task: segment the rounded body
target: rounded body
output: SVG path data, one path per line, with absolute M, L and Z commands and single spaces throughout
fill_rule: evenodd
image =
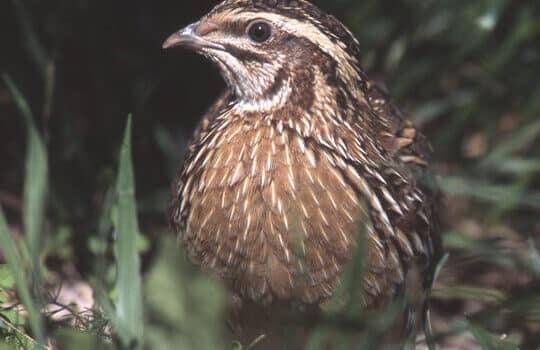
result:
M 229 88 L 202 119 L 175 185 L 170 218 L 194 263 L 219 275 L 240 298 L 266 304 L 276 300 L 297 300 L 310 304 L 321 304 L 331 296 L 355 253 L 361 254 L 365 269 L 359 275 L 363 287 L 359 297 L 366 306 L 383 306 L 411 287 L 425 292 L 430 287 L 439 245 L 437 220 L 433 210 L 434 192 L 431 187 L 427 159 L 431 150 L 427 141 L 359 68 L 359 44 L 341 23 L 306 1 L 264 1 L 230 0 L 222 3 L 200 20 L 170 37 L 164 47 L 179 45 L 196 50 L 217 64 Z

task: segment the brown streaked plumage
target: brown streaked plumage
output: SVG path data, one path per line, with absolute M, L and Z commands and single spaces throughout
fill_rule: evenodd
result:
M 430 288 L 439 242 L 436 217 L 433 211 L 433 194 L 425 183 L 429 176 L 427 165 L 430 148 L 426 140 L 363 72 L 359 66 L 360 48 L 352 33 L 336 19 L 304 0 L 227 0 L 216 7 L 199 21 L 172 35 L 163 47 L 182 46 L 191 48 L 217 64 L 229 88 L 204 116 L 186 156 L 185 162 L 174 188 L 171 219 L 193 261 L 223 278 L 240 298 L 266 304 L 276 300 L 297 300 L 311 304 L 321 304 L 331 296 L 356 248 L 359 232 L 366 232 L 366 267 L 362 299 L 366 306 L 375 307 L 386 305 L 407 288 L 408 273 L 413 265 L 419 268 L 424 288 Z

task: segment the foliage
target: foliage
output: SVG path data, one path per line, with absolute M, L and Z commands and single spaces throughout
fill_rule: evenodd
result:
M 0 245 L 3 249 L 6 259 L 22 301 L 29 315 L 31 329 L 37 340 L 37 347 L 45 346 L 45 337 L 43 321 L 39 311 L 41 307 L 41 287 L 40 264 L 41 226 L 44 214 L 45 188 L 47 173 L 47 167 L 46 152 L 40 137 L 34 125 L 30 110 L 26 102 L 9 78 L 4 76 L 4 80 L 10 89 L 20 110 L 24 117 L 29 131 L 28 136 L 27 164 L 25 182 L 25 211 L 24 220 L 27 236 L 25 242 L 30 258 L 20 258 L 18 250 L 10 235 L 4 215 L 0 208 Z M 23 266 L 29 267 L 32 277 L 32 291 L 26 284 Z
M 115 325 L 118 329 L 122 329 L 123 342 L 124 346 L 135 349 L 140 349 L 142 344 L 143 327 L 142 301 L 139 253 L 137 247 L 137 236 L 139 232 L 136 208 L 134 184 L 134 177 L 131 156 L 131 116 L 127 126 L 121 152 L 117 184 L 118 208 L 118 222 L 115 234 L 116 236 L 115 253 L 117 264 L 117 292 Z
M 196 273 L 190 268 L 173 240 L 169 238 L 162 240 L 159 249 L 159 258 L 149 272 L 146 279 L 145 296 L 147 309 L 148 331 L 146 341 L 148 349 L 222 349 L 224 342 L 223 322 L 224 318 L 225 294 L 220 284 L 207 276 Z

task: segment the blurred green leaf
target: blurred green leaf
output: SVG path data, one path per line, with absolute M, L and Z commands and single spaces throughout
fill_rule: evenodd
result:
M 88 243 L 88 247 L 89 249 L 94 255 L 99 256 L 103 256 L 107 251 L 108 244 L 107 241 L 100 239 L 96 237 L 90 237 Z
M 147 349 L 173 350 L 180 349 L 223 349 L 225 342 L 224 335 L 225 305 L 225 291 L 221 284 L 206 275 L 193 270 L 172 238 L 166 237 L 160 244 L 158 258 L 145 279 L 145 303 L 147 307 L 146 318 L 147 322 L 145 339 Z
M 505 39 L 498 47 L 497 54 L 493 56 L 488 67 L 488 69 L 494 72 L 502 68 L 515 55 L 516 49 L 521 45 L 529 40 L 534 39 L 540 32 L 540 26 L 536 17 L 532 15 L 531 10 L 523 6 L 518 13 L 518 19 L 515 25 Z
M 508 297 L 505 293 L 497 289 L 491 288 L 484 288 L 472 286 L 451 286 L 453 287 L 440 288 L 436 288 L 432 290 L 431 294 L 434 298 L 441 299 L 453 299 L 476 300 L 486 302 L 500 302 L 504 301 Z
M 449 231 L 447 232 L 443 232 L 443 241 L 446 249 L 455 249 L 463 251 L 467 253 L 470 259 L 478 261 L 483 261 L 501 266 L 512 268 L 519 268 L 518 262 L 511 250 L 503 245 L 503 241 L 499 239 L 475 239 L 461 232 L 453 231 Z
M 330 337 L 331 330 L 328 329 L 323 327 L 318 327 L 311 335 L 308 341 L 306 346 L 306 350 L 322 350 L 326 349 L 326 343 L 328 340 L 329 335 Z
M 530 174 L 540 172 L 540 160 L 532 159 L 512 158 L 500 159 L 500 162 L 496 167 L 500 172 L 509 174 L 517 176 L 526 176 Z
M 81 332 L 74 329 L 69 329 L 61 329 L 55 333 L 58 349 L 97 350 L 112 350 L 116 348 L 113 345 L 105 342 L 97 336 L 93 334 Z
M 481 347 L 482 350 L 496 350 L 496 348 L 492 338 L 490 334 L 483 328 L 477 325 L 470 323 L 469 322 L 468 327 L 469 331 L 473 334 L 474 337 Z
M 118 320 L 118 315 L 113 304 L 109 299 L 105 290 L 101 284 L 101 282 L 94 278 L 90 278 L 90 282 L 97 304 L 102 308 L 109 319 L 112 325 L 115 332 L 121 332 L 124 334 L 128 332 L 128 331 L 124 329 L 125 325 Z
M 540 134 L 540 119 L 528 125 L 524 126 L 511 135 L 505 140 L 499 143 L 499 145 L 479 164 L 484 167 L 496 167 L 502 163 L 512 155 L 519 151 L 524 149 L 529 146 L 539 138 Z
M 0 350 L 33 350 L 36 348 L 35 343 L 32 339 L 27 337 L 22 333 L 13 333 L 6 336 L 2 343 L 0 343 Z
M 143 318 L 139 252 L 137 244 L 137 238 L 139 231 L 135 198 L 135 189 L 131 150 L 131 115 L 128 119 L 121 151 L 117 185 L 118 207 L 118 223 L 116 229 L 115 247 L 117 268 L 117 281 L 116 285 L 117 293 L 116 307 L 117 321 L 121 326 L 119 335 L 125 346 L 131 349 L 141 349 L 143 340 Z
M 60 226 L 50 238 L 44 242 L 44 246 L 42 250 L 44 256 L 53 256 L 57 258 L 68 260 L 68 259 L 72 258 L 73 252 L 73 248 L 70 244 L 70 240 L 71 240 L 73 236 L 72 227 L 68 226 Z
M 356 250 L 345 270 L 342 277 L 342 281 L 338 286 L 325 306 L 324 311 L 330 314 L 342 313 L 350 317 L 360 318 L 366 310 L 362 301 L 364 293 L 364 287 L 363 280 L 366 264 L 365 258 L 367 249 L 368 249 L 366 228 L 363 226 L 357 235 L 356 242 Z
M 444 98 L 426 102 L 420 105 L 416 110 L 411 113 L 411 117 L 419 126 L 434 121 L 455 109 L 463 106 L 471 102 L 473 97 L 472 93 L 469 91 L 461 91 Z
M 393 71 L 399 64 L 403 57 L 407 49 L 408 43 L 406 37 L 401 37 L 394 41 L 391 46 L 387 55 L 385 65 L 388 71 Z
M 15 281 L 13 276 L 13 272 L 8 265 L 4 264 L 0 264 L 0 290 L 3 289 L 9 289 L 14 287 Z
M 25 332 L 24 328 L 26 324 L 26 321 L 22 314 L 15 307 L 9 309 L 3 310 L 0 314 L 3 318 L 0 318 L 0 328 L 6 329 L 10 334 L 13 330 L 9 327 L 7 327 L 6 320 L 10 323 L 12 327 L 18 327 L 22 328 L 21 333 Z
M 476 180 L 455 176 L 448 176 L 441 179 L 440 184 L 444 192 L 456 195 L 461 195 L 478 199 L 483 201 L 499 203 L 505 203 L 512 199 L 515 204 L 538 209 L 540 208 L 540 192 L 530 191 L 522 191 L 516 194 L 513 185 L 494 184 L 483 181 Z
M 471 322 L 467 322 L 467 328 L 471 333 L 481 347 L 482 350 L 517 350 L 520 348 L 513 341 L 505 339 L 507 337 L 498 337 L 491 334 L 483 327 L 477 324 Z

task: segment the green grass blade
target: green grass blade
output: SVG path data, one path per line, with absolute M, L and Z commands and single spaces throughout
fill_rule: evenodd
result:
M 258 344 L 262 342 L 266 337 L 266 336 L 267 335 L 263 334 L 259 336 L 247 347 L 247 349 L 245 350 L 254 350 L 257 345 Z
M 45 214 L 45 208 L 47 193 L 48 171 L 47 152 L 41 137 L 34 123 L 33 116 L 30 107 L 21 93 L 12 81 L 7 75 L 2 75 L 3 79 L 11 93 L 20 112 L 25 121 L 27 128 L 27 143 L 25 173 L 24 198 L 24 213 L 23 218 L 26 241 L 31 259 L 31 263 L 33 294 L 38 310 L 41 306 L 41 277 L 40 258 L 42 243 L 42 231 Z M 39 344 L 43 344 L 44 338 L 38 338 Z
M 463 285 L 455 285 L 457 286 L 448 287 L 441 289 L 433 289 L 431 295 L 435 298 L 444 300 L 453 299 L 476 300 L 484 302 L 490 302 L 499 303 L 505 301 L 508 296 L 504 292 L 494 288 L 486 288 Z
M 501 336 L 491 333 L 482 325 L 468 321 L 466 325 L 466 328 L 473 336 L 482 350 L 517 350 L 521 348 L 510 338 L 506 339 L 506 336 L 501 337 Z
M 128 330 L 124 328 L 124 324 L 119 321 L 117 317 L 117 313 L 113 304 L 107 296 L 107 294 L 100 281 L 95 278 L 91 278 L 89 282 L 94 294 L 95 299 L 98 305 L 102 308 L 104 312 L 107 316 L 111 323 L 114 330 L 117 334 L 123 334 L 128 332 Z
M 31 110 L 26 101 L 20 92 L 10 78 L 4 75 L 3 78 L 14 98 L 15 102 L 23 117 L 27 125 L 28 140 L 27 145 L 24 197 L 24 223 L 29 251 L 33 258 L 39 258 L 40 250 L 42 242 L 41 235 L 44 220 L 48 175 L 47 154 L 45 146 L 39 133 L 34 123 Z M 38 270 L 37 265 L 32 266 Z
M 540 137 L 540 120 L 537 120 L 519 129 L 505 140 L 501 141 L 497 147 L 480 163 L 480 166 L 487 167 L 491 166 L 495 167 L 506 159 L 510 158 L 510 156 L 521 150 L 526 149 Z
M 117 257 L 117 319 L 120 324 L 124 334 L 119 334 L 124 344 L 132 349 L 141 348 L 143 331 L 142 300 L 140 270 L 140 261 L 137 246 L 137 236 L 139 231 L 135 198 L 134 177 L 131 153 L 131 117 L 129 117 L 120 156 L 120 164 L 117 183 L 118 207 L 118 222 L 116 230 L 115 250 Z
M 15 245 L 11 237 L 3 212 L 0 207 L 0 247 L 10 268 L 11 269 L 15 280 L 15 284 L 20 298 L 28 313 L 30 322 L 30 326 L 39 344 L 44 344 L 45 336 L 43 322 L 38 308 L 31 297 L 30 289 L 26 283 L 22 266 L 24 265 L 19 256 Z
M 468 322 L 468 329 L 480 346 L 482 350 L 496 350 L 496 348 L 490 334 L 483 328 L 478 325 Z
M 433 333 L 431 322 L 431 312 L 429 303 L 426 303 L 424 309 L 424 329 L 425 341 L 427 346 L 429 350 L 436 350 L 436 346 Z M 438 278 L 443 268 L 446 264 L 449 258 L 449 254 L 447 252 L 440 260 L 437 264 L 435 270 L 434 269 L 433 281 L 432 285 L 434 285 Z M 430 300 L 432 296 L 432 290 L 428 290 L 427 298 Z
M 536 209 L 540 208 L 540 191 L 530 191 L 516 190 L 513 185 L 492 183 L 486 181 L 473 179 L 457 176 L 448 176 L 440 181 L 441 189 L 446 193 L 457 195 L 461 195 L 477 199 L 485 202 L 498 203 L 507 203 L 510 201 L 516 205 L 528 207 Z

